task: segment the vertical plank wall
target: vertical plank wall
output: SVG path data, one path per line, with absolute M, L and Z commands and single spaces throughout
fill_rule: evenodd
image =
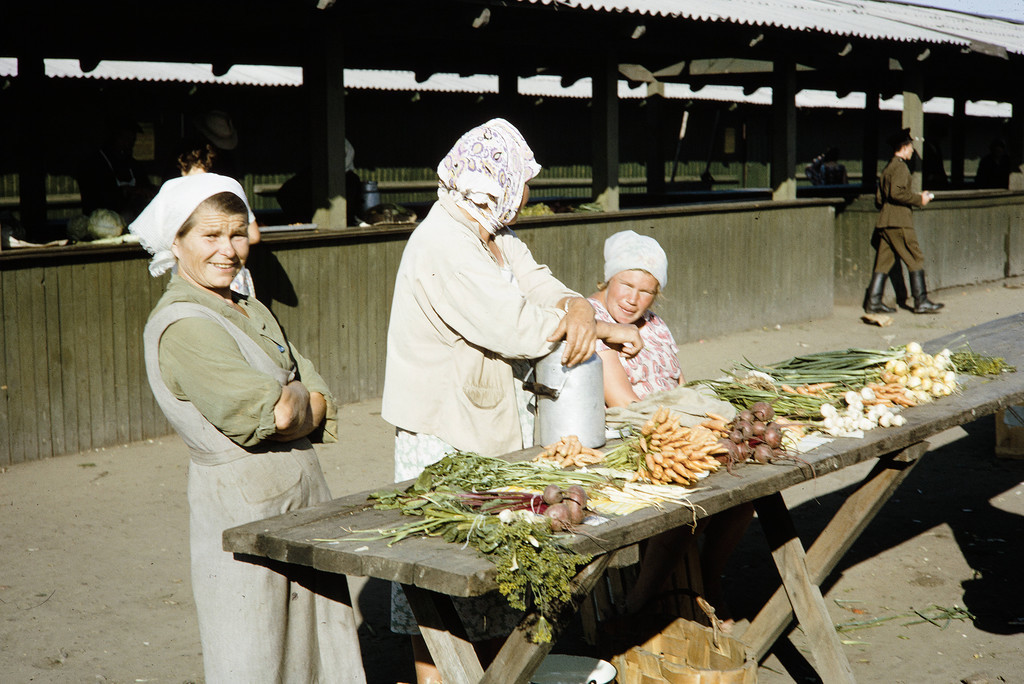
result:
M 149 312 L 163 288 L 163 282 L 149 277 L 144 259 L 108 255 L 102 258 L 35 260 L 0 269 L 0 286 L 3 328 L 0 338 L 0 379 L 0 466 L 128 442 L 168 433 L 168 425 L 154 403 L 147 384 L 142 358 L 141 332 Z

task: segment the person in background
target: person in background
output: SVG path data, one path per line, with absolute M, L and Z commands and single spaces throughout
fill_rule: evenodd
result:
M 594 308 L 597 320 L 613 323 L 636 325 L 645 344 L 640 353 L 628 356 L 598 340 L 597 351 L 602 360 L 606 406 L 623 406 L 642 399 L 652 392 L 676 388 L 682 380 L 677 347 L 667 324 L 650 309 L 667 281 L 667 255 L 655 239 L 627 230 L 616 233 L 607 239 L 604 246 L 604 280 L 588 300 Z
M 243 180 L 243 172 L 240 167 L 237 155 L 237 150 L 239 143 L 239 135 L 231 117 L 227 112 L 220 110 L 211 110 L 200 115 L 192 117 L 191 122 L 193 128 L 202 141 L 208 142 L 216 153 L 215 164 L 211 170 L 219 174 L 234 178 L 240 182 Z M 193 134 L 187 137 L 197 137 Z
M 398 269 L 388 331 L 382 417 L 396 427 L 395 482 L 415 478 L 425 467 L 458 450 L 494 457 L 532 445 L 533 427 L 522 384 L 531 360 L 553 352 L 564 339 L 563 364 L 576 365 L 591 357 L 598 337 L 635 354 L 643 345 L 636 327 L 597 321 L 590 302 L 558 281 L 546 266 L 537 263 L 525 244 L 510 229 L 528 198 L 528 182 L 541 170 L 521 133 L 505 119 L 494 119 L 463 134 L 438 166 L 438 200 L 411 234 Z M 497 592 L 479 598 L 454 600 L 459 616 L 485 662 L 496 653 L 497 639 L 512 631 L 522 618 Z M 412 635 L 419 684 L 441 681 L 400 586 L 392 585 L 392 631 Z
M 308 223 L 312 221 L 316 207 L 313 195 L 311 172 L 307 165 L 282 184 L 275 196 L 283 213 L 283 222 L 288 223 Z M 351 142 L 345 139 L 345 163 L 346 221 L 348 226 L 357 225 L 364 210 L 364 198 L 363 183 L 355 170 L 354 161 L 355 150 Z
M 149 269 L 154 278 L 173 268 L 166 291 L 152 311 L 144 331 L 145 361 L 151 387 L 161 409 L 189 448 L 188 492 L 191 569 L 207 684 L 265 684 L 324 682 L 359 683 L 365 682 L 354 616 L 344 583 L 333 576 L 247 562 L 222 549 L 223 530 L 331 499 L 312 441 L 336 440 L 336 405 L 322 378 L 289 342 L 270 311 L 254 299 L 233 293 L 229 286 L 247 259 L 249 210 L 243 189 L 235 180 L 209 172 L 169 180 L 130 228 L 153 257 Z
M 944 165 L 943 155 L 940 145 L 945 135 L 945 130 L 937 129 L 934 134 L 925 139 L 923 143 L 924 153 L 922 161 L 922 187 L 927 190 L 933 190 L 948 189 L 949 181 Z
M 892 313 L 896 310 L 882 302 L 887 274 L 894 264 L 897 255 L 908 267 L 914 314 L 936 313 L 945 305 L 928 300 L 924 269 L 924 258 L 917 240 L 913 221 L 912 208 L 926 206 L 934 196 L 929 192 L 914 193 L 911 188 L 912 176 L 908 163 L 914 153 L 910 129 L 905 128 L 889 137 L 888 141 L 893 150 L 893 156 L 883 171 L 876 192 L 876 204 L 881 207 L 875 228 L 876 256 L 872 277 L 865 295 L 864 308 L 865 313 Z
M 997 138 L 991 142 L 988 153 L 980 160 L 974 181 L 975 185 L 980 188 L 1007 189 L 1009 185 L 1009 177 L 1013 170 L 1005 142 Z
M 805 170 L 806 175 L 814 185 L 843 185 L 848 184 L 848 175 L 845 165 L 839 162 L 839 149 L 835 147 L 830 147 L 822 154 L 817 156 Z
M 89 215 L 98 209 L 107 209 L 118 213 L 126 224 L 135 218 L 155 194 L 155 190 L 133 155 L 137 135 L 141 129 L 135 121 L 118 115 L 107 122 L 102 144 L 78 163 L 76 175 L 84 215 Z
M 216 151 L 209 142 L 192 141 L 184 144 L 181 152 L 175 161 L 182 176 L 191 176 L 197 174 L 212 172 L 217 155 Z M 246 266 L 243 266 L 231 284 L 231 290 L 247 297 L 255 297 L 255 289 L 250 271 Z M 250 246 L 259 243 L 261 239 L 261 235 L 255 215 L 249 210 L 248 237 Z

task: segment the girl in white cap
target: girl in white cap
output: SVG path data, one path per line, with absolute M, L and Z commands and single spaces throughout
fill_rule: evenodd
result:
M 607 406 L 623 406 L 642 399 L 652 392 L 674 389 L 683 380 L 677 354 L 678 348 L 666 323 L 650 309 L 663 286 L 667 283 L 667 255 L 655 239 L 626 230 L 614 234 L 606 240 L 604 248 L 604 281 L 589 299 L 595 310 L 597 319 L 613 323 L 637 325 L 645 346 L 636 356 L 628 356 L 600 341 L 596 347 L 603 363 L 605 401 Z

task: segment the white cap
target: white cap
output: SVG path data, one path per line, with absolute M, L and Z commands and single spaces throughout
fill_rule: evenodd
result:
M 631 230 L 626 230 L 614 234 L 605 241 L 604 250 L 604 281 L 609 281 L 614 275 L 627 270 L 644 270 L 656 278 L 660 287 L 664 288 L 667 284 L 667 255 L 654 238 L 640 235 Z

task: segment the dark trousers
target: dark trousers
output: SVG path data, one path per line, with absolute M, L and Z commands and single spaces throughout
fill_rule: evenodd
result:
M 917 240 L 915 230 L 911 228 L 888 227 L 886 228 L 876 228 L 874 236 L 877 240 L 877 249 L 874 269 L 874 273 L 888 273 L 895 264 L 897 255 L 907 266 L 909 272 L 923 270 L 923 256 Z

